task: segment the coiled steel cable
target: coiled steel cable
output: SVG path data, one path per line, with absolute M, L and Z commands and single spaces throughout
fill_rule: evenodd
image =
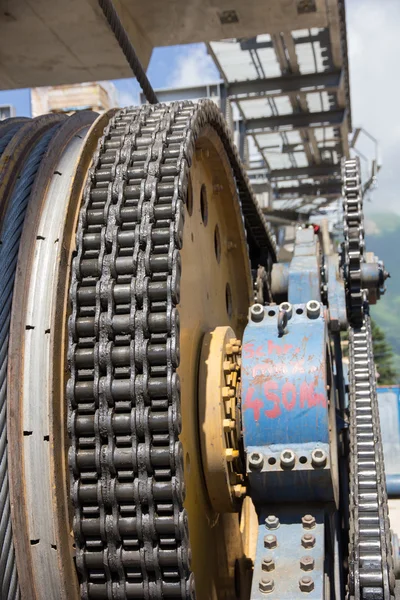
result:
M 14 546 L 12 538 L 9 488 L 7 472 L 7 386 L 8 342 L 14 281 L 20 241 L 26 211 L 32 187 L 39 167 L 50 141 L 60 124 L 57 124 L 45 133 L 33 149 L 22 170 L 11 197 L 1 233 L 0 258 L 0 600 L 18 600 L 20 596 L 16 567 Z
M 144 93 L 146 98 L 150 104 L 158 104 L 158 99 L 148 79 L 144 69 L 132 45 L 120 20 L 111 0 L 98 0 L 99 5 L 123 52 L 130 66 Z
M 8 130 L 0 139 L 0 157 L 1 157 L 8 144 L 17 131 L 25 124 L 24 122 L 20 122 L 15 124 L 15 126 Z

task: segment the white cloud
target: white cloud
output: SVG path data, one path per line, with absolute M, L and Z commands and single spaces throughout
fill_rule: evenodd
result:
M 400 3 L 396 0 L 350 0 L 346 3 L 347 15 L 347 34 L 349 50 L 349 61 L 353 127 L 361 126 L 378 140 L 382 158 L 382 169 L 378 176 L 378 186 L 372 195 L 372 205 L 369 205 L 369 211 L 393 210 L 400 213 L 400 199 L 398 177 L 400 169 L 400 121 L 398 117 L 400 86 L 399 56 L 400 52 Z M 372 147 L 368 146 L 368 155 L 372 156 Z
M 171 76 L 171 87 L 184 87 L 193 86 L 216 81 L 218 77 L 214 63 L 208 54 L 204 45 L 186 48 L 183 54 L 178 58 L 174 69 Z

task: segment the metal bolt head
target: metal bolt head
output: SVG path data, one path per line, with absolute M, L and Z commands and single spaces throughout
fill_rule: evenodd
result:
M 326 452 L 322 449 L 321 448 L 317 448 L 312 451 L 311 455 L 312 465 L 317 468 L 320 468 L 325 466 L 327 461 L 327 456 Z
M 259 585 L 259 590 L 264 593 L 269 593 L 273 591 L 274 587 L 274 580 L 266 577 L 262 577 L 260 580 Z
M 315 562 L 313 557 L 309 556 L 302 556 L 300 560 L 300 566 L 302 570 L 306 571 L 313 570 L 315 565 Z
M 293 468 L 295 461 L 296 457 L 293 451 L 289 449 L 286 449 L 281 452 L 280 459 L 280 463 L 282 468 Z
M 315 518 L 311 515 L 308 514 L 302 517 L 302 522 L 303 528 L 307 529 L 311 529 L 315 528 L 316 524 L 316 522 Z
M 287 314 L 288 319 L 290 319 L 292 316 L 293 312 L 293 308 L 291 303 L 287 302 L 284 302 L 279 305 L 279 308 L 281 311 L 285 311 Z
M 269 515 L 265 520 L 265 524 L 268 529 L 277 529 L 279 526 L 280 525 L 279 518 L 274 515 Z
M 302 546 L 306 548 L 311 548 L 315 546 L 315 536 L 309 533 L 302 535 L 301 542 Z
M 314 588 L 314 583 L 313 579 L 309 576 L 303 576 L 299 581 L 299 586 L 301 591 L 306 592 L 311 592 Z
M 264 557 L 262 561 L 262 570 L 267 571 L 271 571 L 275 569 L 275 563 L 272 557 L 270 557 L 266 556 L 268 557 Z
M 248 459 L 249 468 L 253 470 L 259 470 L 263 467 L 264 459 L 262 455 L 258 452 L 251 452 Z
M 264 536 L 264 546 L 267 548 L 272 549 L 277 547 L 277 538 L 276 536 L 272 534 L 267 534 L 269 535 Z
M 233 486 L 233 492 L 235 497 L 237 498 L 241 498 L 246 495 L 247 491 L 247 488 L 244 486 L 240 484 L 238 484 Z
M 252 306 L 250 310 L 251 320 L 254 322 L 260 322 L 263 320 L 264 316 L 264 308 L 261 304 L 257 303 Z
M 308 318 L 313 319 L 319 318 L 321 310 L 320 303 L 314 300 L 312 300 L 306 303 L 306 311 Z

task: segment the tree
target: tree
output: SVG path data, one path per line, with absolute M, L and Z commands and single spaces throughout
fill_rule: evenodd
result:
M 371 323 L 373 343 L 374 358 L 379 376 L 378 381 L 378 385 L 393 385 L 399 383 L 399 374 L 393 364 L 394 357 L 392 348 L 386 339 L 384 331 L 371 319 Z

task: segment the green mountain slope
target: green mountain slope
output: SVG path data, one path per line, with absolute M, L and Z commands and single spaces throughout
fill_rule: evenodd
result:
M 391 278 L 387 280 L 387 292 L 371 310 L 372 316 L 380 327 L 384 330 L 387 340 L 391 345 L 396 356 L 396 366 L 400 368 L 400 215 L 392 213 L 380 213 L 369 216 L 366 220 L 366 245 L 367 251 L 373 251 L 385 264 L 386 269 L 390 272 Z

